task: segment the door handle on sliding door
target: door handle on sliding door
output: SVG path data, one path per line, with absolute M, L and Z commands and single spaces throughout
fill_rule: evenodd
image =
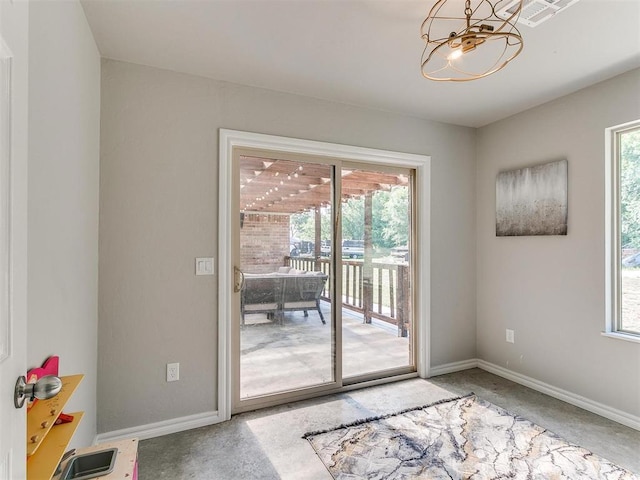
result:
M 245 279 L 243 272 L 238 268 L 234 266 L 234 292 L 237 293 L 241 291 L 244 287 Z

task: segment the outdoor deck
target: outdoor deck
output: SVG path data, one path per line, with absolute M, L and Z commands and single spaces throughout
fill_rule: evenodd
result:
M 305 318 L 303 312 L 286 312 L 282 323 L 267 319 L 267 314 L 255 314 L 247 315 L 241 331 L 241 398 L 246 398 L 321 384 L 332 380 L 332 346 L 330 321 L 325 326 L 321 322 L 317 312 L 309 311 L 309 316 Z M 373 319 L 371 324 L 363 323 L 363 315 L 343 308 L 343 377 L 349 377 L 377 371 L 407 366 L 410 362 L 409 337 L 398 337 L 397 326 Z M 326 319 L 330 319 L 330 303 L 322 301 L 321 307 Z

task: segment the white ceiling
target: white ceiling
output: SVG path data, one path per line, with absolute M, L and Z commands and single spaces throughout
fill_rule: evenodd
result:
M 163 68 L 241 84 L 367 107 L 450 123 L 479 127 L 640 66 L 640 0 L 582 0 L 535 28 L 519 26 L 524 39 L 524 52 L 503 70 L 485 79 L 463 83 L 432 82 L 421 77 L 420 60 L 423 48 L 419 27 L 435 0 L 81 0 L 102 57 Z

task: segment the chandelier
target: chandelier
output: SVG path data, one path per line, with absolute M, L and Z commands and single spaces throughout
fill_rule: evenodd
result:
M 523 0 L 464 0 L 464 11 L 460 0 L 438 0 L 431 9 L 421 28 L 421 36 L 426 43 L 422 58 L 422 75 L 429 80 L 462 82 L 483 78 L 496 72 L 504 67 L 523 50 L 523 40 L 516 26 L 522 7 Z

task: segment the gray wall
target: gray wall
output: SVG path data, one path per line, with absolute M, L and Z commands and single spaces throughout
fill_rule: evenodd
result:
M 477 197 L 477 346 L 479 358 L 634 415 L 640 415 L 640 344 L 600 336 L 605 324 L 604 191 L 605 128 L 640 118 L 640 70 L 636 70 L 480 129 L 478 134 Z M 499 171 L 563 158 L 568 159 L 569 193 L 568 235 L 541 237 L 495 237 L 495 180 Z M 515 329 L 515 344 L 505 343 L 505 328 Z
M 103 60 L 100 195 L 99 341 L 98 432 L 105 432 L 215 410 L 217 387 L 217 291 L 216 277 L 194 277 L 195 256 L 214 256 L 218 246 L 217 214 L 218 128 L 225 128 L 421 154 L 432 155 L 432 220 L 431 224 L 432 292 L 432 366 L 475 357 L 475 130 L 334 103 L 231 84 L 110 60 Z M 181 362 L 180 382 L 165 383 L 165 363 Z
M 73 446 L 92 445 L 96 432 L 98 246 L 100 82 L 100 57 L 80 3 L 74 2 L 30 2 L 29 27 L 29 146 L 28 201 L 28 323 L 27 363 L 29 367 L 39 366 L 49 356 L 55 354 L 61 357 L 60 374 L 85 373 L 85 378 L 65 409 L 69 411 L 84 410 L 85 415 L 73 440 Z

